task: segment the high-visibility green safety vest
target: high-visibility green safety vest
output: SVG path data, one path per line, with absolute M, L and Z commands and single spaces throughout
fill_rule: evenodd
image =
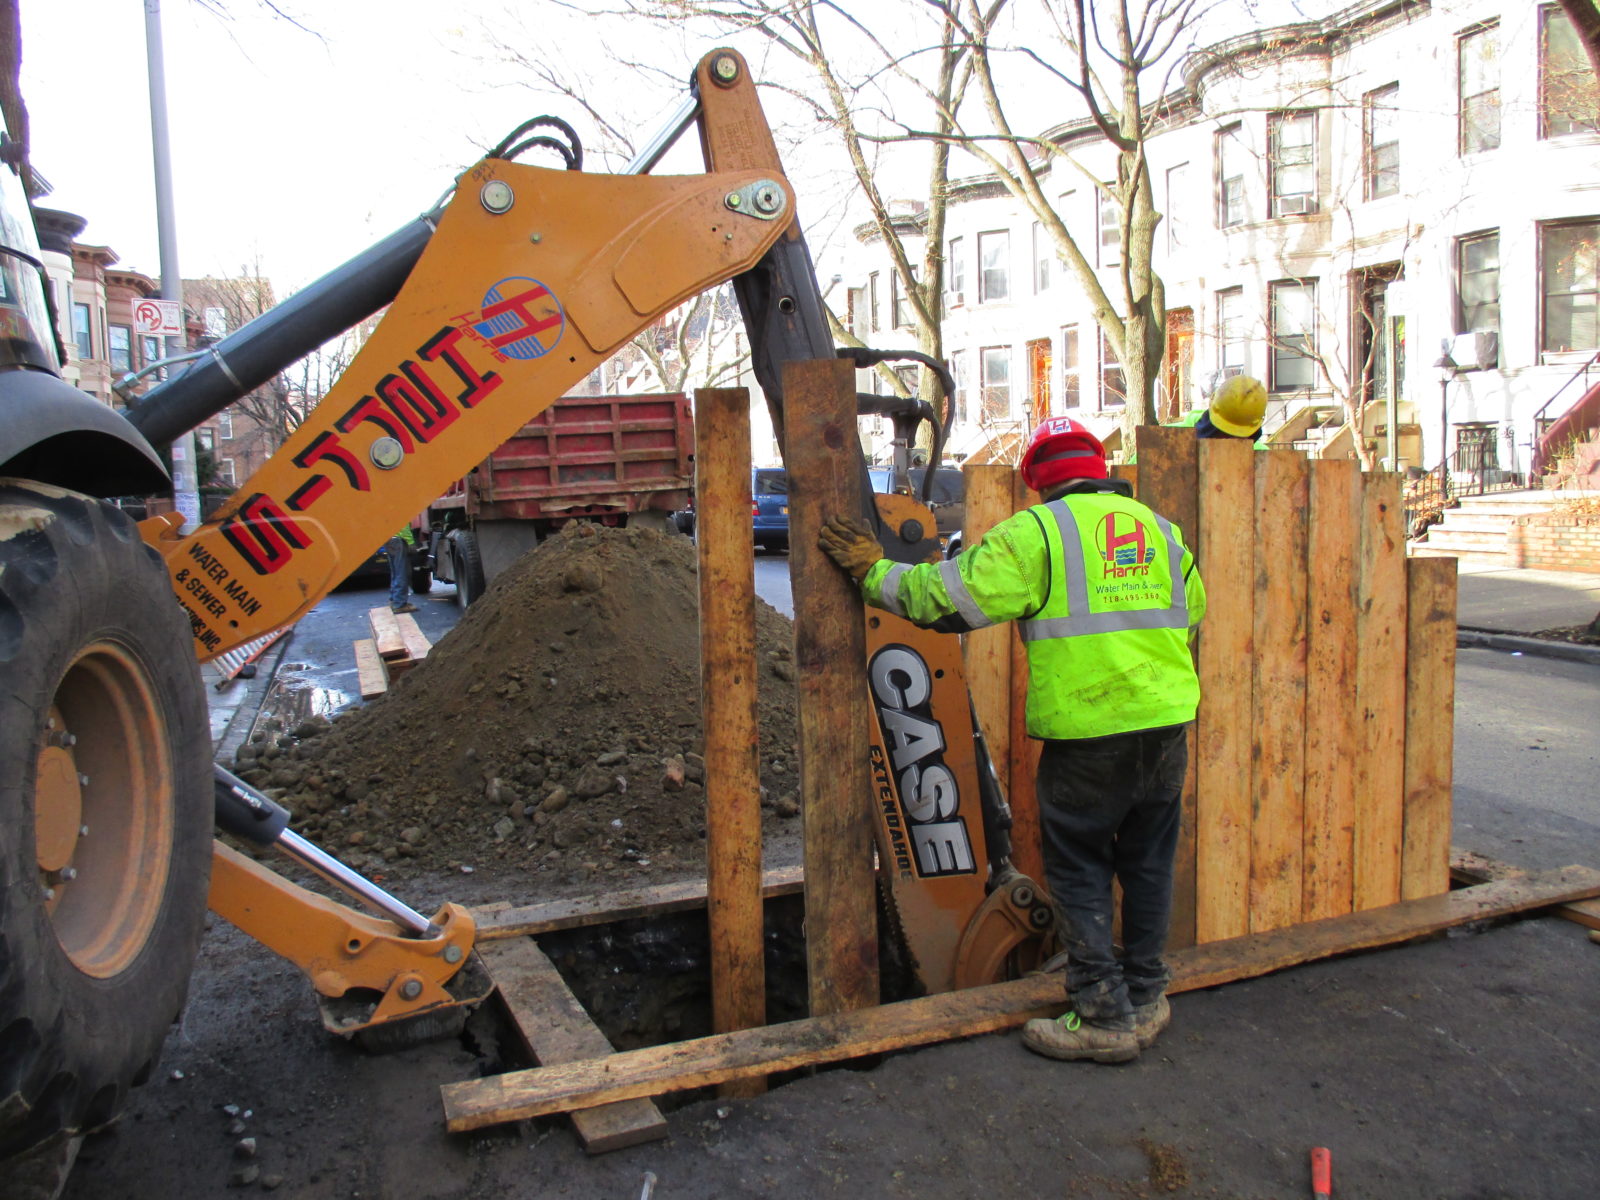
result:
M 915 565 L 879 560 L 860 582 L 865 601 L 922 625 L 959 632 L 1017 619 L 1028 657 L 1030 675 L 1026 711 L 1027 733 L 1045 739 L 1090 738 L 1184 723 L 1194 718 L 1200 689 L 1188 644 L 1190 632 L 1203 616 L 1207 597 L 1198 571 L 1177 527 L 1142 504 L 1114 491 L 1079 491 L 1013 515 L 952 561 Z

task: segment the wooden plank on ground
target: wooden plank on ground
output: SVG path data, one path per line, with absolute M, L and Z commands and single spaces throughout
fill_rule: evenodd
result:
M 705 907 L 708 888 L 704 879 L 694 879 L 601 895 L 560 899 L 528 905 L 496 905 L 473 908 L 477 943 L 633 919 L 646 918 Z M 798 865 L 766 871 L 762 881 L 763 899 L 799 894 L 803 889 L 803 869 Z
M 542 1066 L 601 1058 L 614 1052 L 608 1040 L 596 1026 L 548 958 L 530 937 L 481 946 L 478 954 L 497 985 L 498 996 L 527 1053 Z M 574 1127 L 588 1154 L 594 1155 L 665 1137 L 668 1131 L 665 1119 L 651 1099 L 635 1098 L 571 1113 Z
M 1250 895 L 1250 930 L 1265 931 L 1292 925 L 1301 919 L 1303 876 L 1305 730 L 1308 470 L 1305 455 L 1292 451 L 1256 453 L 1255 498 L 1254 697 Z
M 431 642 L 420 629 L 415 617 L 411 614 L 395 614 L 397 624 L 404 647 L 404 656 L 415 663 L 425 660 L 431 649 Z
M 879 987 L 873 846 L 875 817 L 869 774 L 871 712 L 865 678 L 865 618 L 858 588 L 818 547 L 817 538 L 826 517 L 862 512 L 854 372 L 849 362 L 835 359 L 787 363 L 783 369 L 785 460 L 789 480 L 790 574 L 793 595 L 807 936 L 806 940 L 810 1013 L 821 1015 L 878 1004 Z
M 563 1064 L 442 1086 L 447 1129 L 462 1133 L 494 1124 L 860 1057 L 1007 1029 L 1035 1015 L 1059 1013 L 1066 1000 L 1062 974 L 1053 973 L 860 1010 L 619 1053 L 586 1062 Z M 1408 901 L 1365 913 L 1355 913 L 1173 952 L 1169 959 L 1175 977 L 1169 991 L 1176 993 L 1258 976 L 1320 958 L 1425 937 L 1455 925 L 1547 907 L 1600 894 L 1600 870 L 1574 866 Z
M 970 632 L 963 639 L 967 687 L 1003 793 L 1010 796 L 1011 683 L 1013 630 L 1008 623 Z M 965 512 L 964 545 L 974 546 L 990 529 L 1015 513 L 1014 485 L 1017 469 L 1009 464 L 985 464 L 965 467 Z
M 1400 479 L 1393 473 L 1370 473 L 1365 477 L 1362 501 L 1362 544 L 1357 614 L 1357 709 L 1359 753 L 1353 765 L 1356 779 L 1356 808 L 1353 901 L 1357 910 L 1390 904 L 1400 898 L 1403 825 L 1406 620 L 1406 578 Z
M 1351 766 L 1358 753 L 1356 710 L 1356 596 L 1358 548 L 1361 542 L 1359 490 L 1362 475 L 1356 461 L 1327 459 L 1310 462 L 1308 537 L 1308 604 L 1302 919 L 1315 920 L 1352 911 L 1355 781 Z
M 368 614 L 369 625 L 373 634 L 373 640 L 381 658 L 388 660 L 405 657 L 406 651 L 405 643 L 399 627 L 398 616 L 389 607 L 380 606 L 369 609 Z
M 1465 885 L 1474 885 L 1499 879 L 1521 877 L 1527 874 L 1521 868 L 1452 846 L 1450 853 L 1450 876 L 1453 881 Z M 1552 910 L 1552 914 L 1594 930 L 1600 930 L 1600 900 L 1580 900 L 1557 906 Z
M 358 687 L 362 700 L 370 699 L 385 692 L 388 687 L 388 677 L 374 642 L 369 639 L 360 639 L 352 643 L 358 676 Z
M 1452 800 L 1452 770 L 1457 594 L 1456 559 L 1443 557 L 1408 559 L 1406 686 L 1401 891 L 1403 900 L 1448 890 Z
M 1209 600 L 1198 643 L 1201 694 L 1196 741 L 1196 937 L 1200 944 L 1248 932 L 1251 836 L 1252 664 L 1254 656 L 1254 449 L 1239 438 L 1198 440 L 1198 523 L 1205 554 L 1198 564 Z
M 762 853 L 757 706 L 757 664 L 753 543 L 750 535 L 751 471 L 749 392 L 744 388 L 696 390 L 696 500 L 701 666 L 701 701 L 704 731 L 707 879 L 713 1029 L 720 1033 L 766 1023 L 761 863 Z M 758 1078 L 735 1085 L 746 1096 L 762 1089 Z
M 1137 431 L 1140 480 L 1139 500 L 1176 525 L 1197 563 L 1203 562 L 1198 519 L 1198 440 L 1190 427 L 1142 427 Z M 1197 854 L 1196 844 L 1197 794 L 1196 730 L 1191 726 L 1188 736 L 1188 762 L 1184 784 L 1182 821 L 1173 867 L 1173 893 L 1168 945 L 1174 949 L 1196 944 Z

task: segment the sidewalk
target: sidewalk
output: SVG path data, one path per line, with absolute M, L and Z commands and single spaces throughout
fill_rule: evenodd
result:
M 1459 564 L 1458 619 L 1458 645 L 1482 645 L 1600 663 L 1600 647 L 1535 639 L 1525 636 L 1542 630 L 1585 625 L 1600 612 L 1600 573 L 1554 572 L 1464 562 Z

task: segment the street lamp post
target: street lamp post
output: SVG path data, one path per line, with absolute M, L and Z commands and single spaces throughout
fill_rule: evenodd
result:
M 1441 505 L 1448 497 L 1448 484 L 1449 480 L 1448 465 L 1448 386 L 1457 377 L 1458 367 L 1447 348 L 1433 365 L 1438 372 L 1441 390 L 1441 435 L 1439 473 L 1439 490 Z

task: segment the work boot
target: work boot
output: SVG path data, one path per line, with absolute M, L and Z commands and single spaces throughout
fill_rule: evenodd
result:
M 1029 1020 L 1023 1028 L 1022 1041 L 1027 1048 L 1042 1055 L 1064 1061 L 1089 1060 L 1104 1063 L 1120 1063 L 1130 1061 L 1138 1057 L 1140 1045 L 1134 1033 L 1115 1030 L 1084 1023 L 1076 1012 L 1070 1011 L 1053 1020 L 1038 1018 Z
M 1153 1002 L 1133 1006 L 1134 1032 L 1140 1050 L 1149 1049 L 1169 1024 L 1171 1019 L 1170 1005 L 1166 995 L 1161 995 Z
M 394 606 L 392 610 L 396 615 L 414 613 L 419 611 L 419 607 L 408 602 L 398 606 Z

